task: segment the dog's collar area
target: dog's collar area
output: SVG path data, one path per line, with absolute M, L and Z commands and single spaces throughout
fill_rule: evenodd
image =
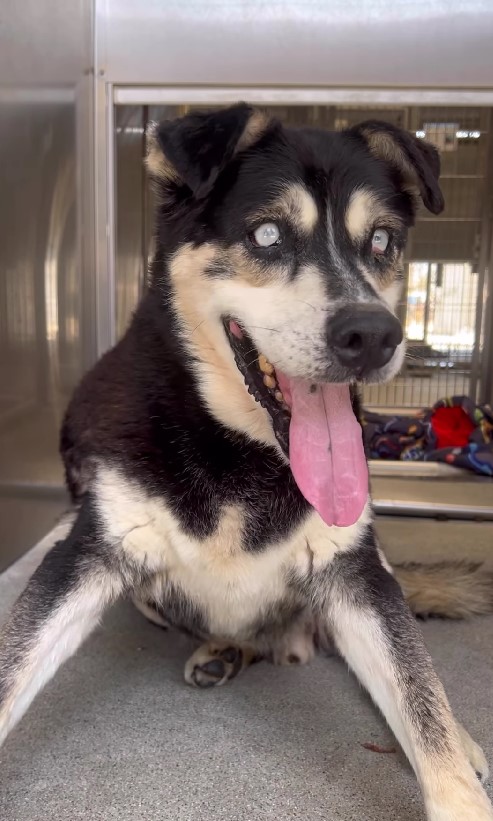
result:
M 289 456 L 289 427 L 291 415 L 278 384 L 274 367 L 270 364 L 264 355 L 259 353 L 254 344 L 252 339 L 236 321 L 231 318 L 224 318 L 223 323 L 227 337 L 233 353 L 237 367 L 243 377 L 248 391 L 261 406 L 268 412 L 271 419 L 274 433 L 285 455 Z

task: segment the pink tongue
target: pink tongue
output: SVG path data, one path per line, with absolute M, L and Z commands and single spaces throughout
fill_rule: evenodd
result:
M 368 495 L 368 474 L 360 426 L 352 410 L 348 385 L 339 384 L 318 384 L 314 386 L 310 381 L 299 379 L 288 379 L 277 372 L 280 387 L 291 407 L 289 458 L 292 472 L 299 489 L 310 504 L 316 509 L 323 520 L 329 525 L 348 526 L 355 523 L 362 514 Z

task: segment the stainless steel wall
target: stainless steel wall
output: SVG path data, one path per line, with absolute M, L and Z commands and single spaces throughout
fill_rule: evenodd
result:
M 489 0 L 331 0 L 191 0 L 181 2 L 170 0 L 98 0 L 98 15 L 101 26 L 102 65 L 109 82 L 127 85 L 163 84 L 274 86 L 369 87 L 472 88 L 491 87 L 491 40 L 493 32 L 493 3 Z
M 66 501 L 59 496 L 64 482 L 58 457 L 58 427 L 68 395 L 81 373 L 89 344 L 84 337 L 84 327 L 91 329 L 83 310 L 84 300 L 80 253 L 82 216 L 79 204 L 77 135 L 81 93 L 91 65 L 91 1 L 83 0 L 67 3 L 62 0 L 2 0 L 0 40 L 0 492 L 0 565 L 41 536 L 57 511 Z

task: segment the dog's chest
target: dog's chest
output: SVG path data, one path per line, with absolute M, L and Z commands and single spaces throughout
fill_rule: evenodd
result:
M 244 512 L 241 505 L 223 506 L 215 531 L 203 539 L 197 539 L 184 532 L 179 521 L 162 499 L 148 496 L 142 487 L 113 470 L 104 469 L 100 472 L 96 496 L 108 543 L 122 551 L 127 561 L 142 568 L 153 581 L 153 593 L 165 603 L 167 587 L 176 596 L 177 592 L 199 612 L 209 632 L 216 635 L 237 636 L 253 625 L 259 626 L 267 615 L 275 620 L 275 609 L 293 601 L 292 577 L 305 578 L 328 564 L 336 553 L 352 546 L 369 520 L 367 509 L 356 524 L 348 528 L 328 527 L 315 512 L 309 513 L 289 535 L 257 552 L 246 551 L 241 541 L 244 530 Z

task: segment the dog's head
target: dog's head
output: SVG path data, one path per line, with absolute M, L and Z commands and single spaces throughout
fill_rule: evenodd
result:
M 151 135 L 147 166 L 159 183 L 164 250 L 176 269 L 195 270 L 196 301 L 218 320 L 233 321 L 238 328 L 268 360 L 286 374 L 326 382 L 379 382 L 394 376 L 401 364 L 403 353 L 402 331 L 394 313 L 402 279 L 402 255 L 409 227 L 413 224 L 418 195 L 430 211 L 438 214 L 444 205 L 438 184 L 439 160 L 435 148 L 395 127 L 379 122 L 368 122 L 340 133 L 287 129 L 244 103 L 212 113 L 191 114 L 179 120 L 160 124 Z
M 214 345 L 229 343 L 251 393 L 270 411 L 278 441 L 283 441 L 282 415 L 292 403 L 292 390 L 300 381 L 316 392 L 318 385 L 384 381 L 397 374 L 405 353 L 401 326 L 394 313 L 401 289 L 404 246 L 420 199 L 433 214 L 443 210 L 443 198 L 438 185 L 439 157 L 435 148 L 394 126 L 374 121 L 337 133 L 311 129 L 290 129 L 243 103 L 214 112 L 195 113 L 154 127 L 149 137 L 148 168 L 157 183 L 159 198 L 159 250 L 153 272 L 155 284 L 163 277 L 171 285 L 185 336 L 189 338 L 203 322 L 217 329 Z

